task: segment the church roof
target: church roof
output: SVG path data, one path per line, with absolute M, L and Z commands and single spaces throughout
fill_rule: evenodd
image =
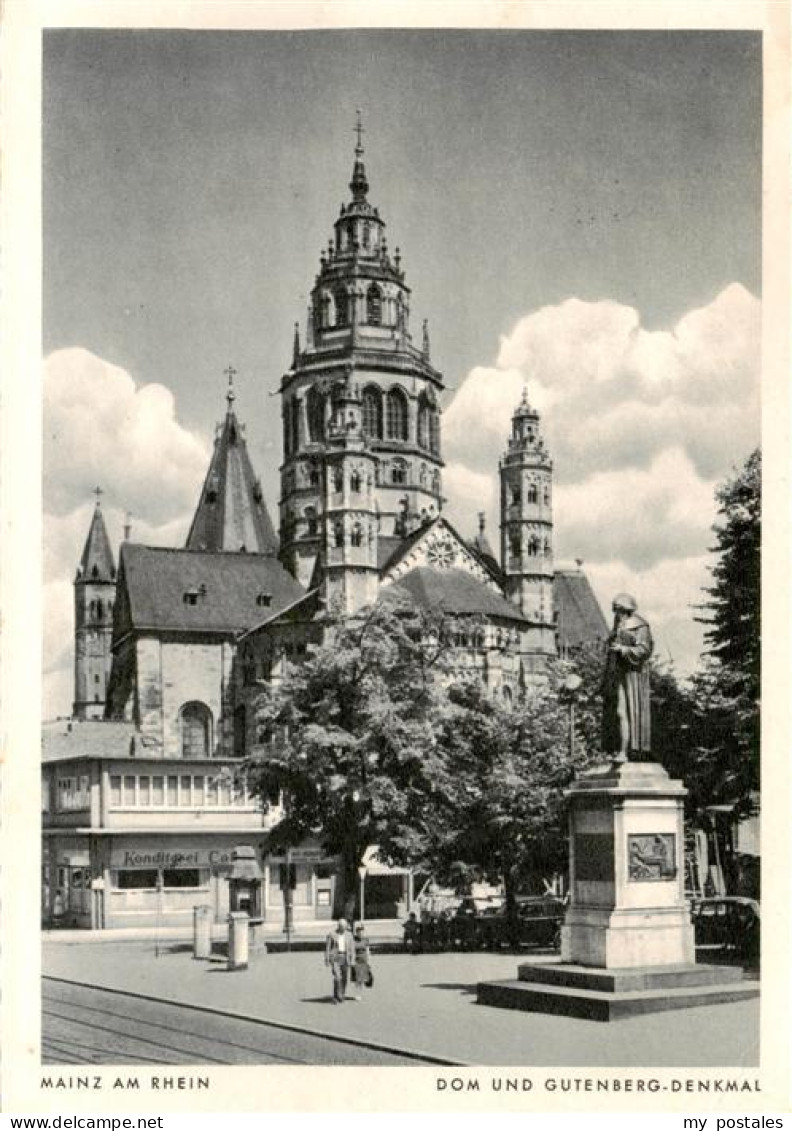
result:
M 209 553 L 175 549 L 156 548 L 127 543 L 121 549 L 121 581 L 129 606 L 130 627 L 140 630 L 205 631 L 234 633 L 246 630 L 258 623 L 269 613 L 273 615 L 285 609 L 304 594 L 304 590 L 274 557 L 260 554 L 217 552 Z
M 187 539 L 186 549 L 202 551 L 241 551 L 263 554 L 278 554 L 278 540 L 264 501 L 261 486 L 253 470 L 242 429 L 233 410 L 233 390 L 229 389 L 227 415 L 216 436 L 213 455 Z
M 450 614 L 492 616 L 517 621 L 525 620 L 519 609 L 494 589 L 478 580 L 469 573 L 459 569 L 434 569 L 428 566 L 419 566 L 409 571 L 392 584 L 392 588 L 407 592 L 418 605 L 440 609 Z
M 115 564 L 99 501 L 97 500 L 88 534 L 79 566 L 79 576 L 84 579 L 103 581 L 114 581 L 116 572 Z
M 579 569 L 559 569 L 555 573 L 553 591 L 559 647 L 562 650 L 606 639 L 609 633 L 608 625 L 586 575 Z

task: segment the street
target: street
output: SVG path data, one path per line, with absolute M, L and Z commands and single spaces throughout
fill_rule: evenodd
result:
M 122 994 L 44 979 L 42 1021 L 42 1062 L 49 1064 L 200 1064 L 233 1065 L 250 1064 L 420 1066 L 430 1062 L 419 1058 L 395 1055 L 372 1046 L 360 1047 L 350 1042 L 291 1031 L 282 1026 L 246 1021 L 231 1017 L 210 1016 L 189 1007 L 144 1000 Z
M 501 1009 L 476 1003 L 478 981 L 513 978 L 519 961 L 552 962 L 553 954 L 463 953 L 431 954 L 373 953 L 372 960 L 375 982 L 364 1001 L 332 1006 L 330 977 L 317 951 L 251 955 L 249 969 L 229 973 L 223 960 L 195 961 L 188 946 L 175 945 L 157 955 L 151 942 L 65 942 L 49 939 L 44 946 L 44 974 L 88 987 L 112 989 L 140 996 L 115 1001 L 107 1028 L 150 1037 L 153 1046 L 145 1055 L 156 1061 L 171 1035 L 150 1029 L 143 1034 L 131 1024 L 149 1021 L 173 1025 L 172 1015 L 148 1012 L 163 1001 L 179 1007 L 198 1006 L 206 1012 L 191 1014 L 190 1031 L 208 1035 L 202 1051 L 230 1063 L 247 1063 L 250 1055 L 267 1059 L 292 1057 L 313 1063 L 385 1064 L 383 1049 L 393 1056 L 474 1065 L 668 1067 L 751 1066 L 759 1063 L 759 1004 L 757 1000 L 707 1006 L 626 1019 L 609 1024 Z M 63 1016 L 47 1021 L 48 1054 L 54 1058 L 67 1052 Z M 226 1024 L 235 1025 L 233 1041 L 249 1051 L 223 1044 Z M 47 1007 L 71 1018 L 72 1008 L 52 1002 Z M 74 1034 L 73 1038 L 95 1046 L 102 1042 Z M 251 1040 L 252 1031 L 269 1029 L 267 1035 Z M 291 1027 L 307 1035 L 303 1041 L 287 1031 Z M 52 982 L 46 981 L 47 995 L 52 1000 Z M 343 1045 L 345 1041 L 360 1042 L 357 1047 Z

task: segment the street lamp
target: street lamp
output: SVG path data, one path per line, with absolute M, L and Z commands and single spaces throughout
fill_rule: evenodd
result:
M 365 906 L 364 902 L 365 892 L 365 879 L 368 871 L 367 866 L 361 864 L 358 868 L 358 873 L 360 880 L 360 912 L 359 921 L 364 923 L 365 917 Z
M 582 678 L 574 672 L 566 677 L 563 688 L 567 695 L 569 703 L 569 724 L 570 760 L 574 762 L 575 752 L 575 708 L 576 696 L 582 684 Z

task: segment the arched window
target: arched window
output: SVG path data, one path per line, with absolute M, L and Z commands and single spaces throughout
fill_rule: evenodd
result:
M 392 483 L 398 485 L 404 485 L 407 481 L 407 465 L 405 461 L 401 460 L 394 460 L 392 465 L 391 474 Z
M 363 391 L 362 406 L 363 431 L 365 435 L 371 438 L 382 438 L 383 432 L 383 420 L 382 397 L 380 390 L 370 386 Z
M 101 620 L 103 616 L 103 604 L 100 598 L 96 603 L 96 615 L 98 620 Z
M 363 226 L 363 237 L 362 242 L 364 248 L 369 248 L 370 244 L 371 228 L 370 224 L 367 220 Z
M 351 545 L 354 547 L 359 547 L 362 545 L 363 535 L 363 530 L 360 523 L 355 523 L 352 530 L 351 537 Z
M 519 535 L 512 534 L 510 537 L 510 550 L 512 557 L 519 557 L 521 550 L 521 544 Z
M 432 476 L 432 489 L 434 494 L 439 496 L 441 489 L 441 478 L 439 470 L 435 470 Z
M 325 437 L 325 398 L 315 387 L 308 390 L 307 401 L 307 410 L 309 434 L 312 441 L 323 441 Z
M 340 467 L 335 467 L 333 474 L 333 486 L 336 493 L 342 492 L 344 484 L 343 479 L 343 469 Z
M 304 512 L 304 516 L 307 524 L 307 535 L 310 537 L 316 537 L 318 530 L 318 523 L 315 508 L 311 507 L 307 507 Z
M 528 488 L 526 498 L 527 503 L 532 504 L 536 504 L 538 501 L 538 492 L 536 484 L 531 483 Z
M 361 489 L 361 477 L 359 471 L 353 470 L 350 476 L 350 488 L 353 493 L 359 493 Z
M 233 744 L 234 756 L 239 758 L 244 757 L 246 750 L 246 710 L 244 705 L 240 705 L 235 709 L 233 719 Z
M 430 412 L 429 425 L 430 432 L 429 443 L 430 449 L 433 454 L 439 454 L 440 450 L 440 429 L 439 414 L 436 409 Z
M 298 401 L 295 399 L 291 401 L 291 451 L 294 452 L 299 448 L 299 417 L 300 409 Z
M 408 440 L 408 408 L 407 397 L 401 389 L 395 388 L 387 392 L 386 412 L 387 438 L 403 440 Z
M 521 502 L 521 492 L 519 486 L 512 487 L 511 496 L 511 506 L 519 506 Z
M 334 541 L 336 547 L 344 547 L 344 528 L 342 522 L 336 522 L 334 526 Z
M 543 500 L 545 505 L 549 505 L 550 501 L 550 489 L 548 485 L 545 485 L 543 493 Z
M 192 701 L 183 705 L 180 714 L 181 752 L 183 758 L 202 758 L 211 756 L 211 747 L 212 715 L 206 704 L 196 701 Z
M 308 476 L 309 484 L 312 486 L 318 486 L 320 482 L 320 472 L 318 466 L 313 462 L 309 465 Z
M 286 401 L 283 405 L 283 441 L 284 451 L 287 456 L 291 453 L 291 401 Z
M 347 292 L 340 288 L 335 294 L 336 315 L 335 322 L 336 327 L 342 328 L 347 326 L 349 321 L 349 300 Z
M 546 538 L 544 541 L 544 555 L 548 558 L 551 554 L 551 547 L 549 539 Z
M 513 696 L 511 688 L 505 684 L 502 688 L 502 694 L 504 706 L 508 709 L 512 708 Z
M 529 556 L 535 556 L 539 553 L 540 543 L 538 538 L 536 535 L 532 535 L 528 544 L 528 552 Z
M 428 450 L 430 446 L 431 418 L 431 411 L 429 407 L 425 402 L 421 402 L 419 406 L 418 415 L 418 443 L 420 447 Z
M 373 283 L 368 289 L 366 297 L 366 312 L 367 322 L 372 325 L 381 325 L 382 321 L 382 294 L 379 287 Z
M 329 328 L 332 324 L 332 300 L 331 295 L 327 292 L 323 291 L 320 297 L 320 326 L 323 328 Z
M 419 484 L 421 488 L 426 488 L 427 485 L 428 475 L 427 469 L 425 464 L 421 464 L 419 471 Z
M 397 327 L 399 330 L 403 330 L 405 326 L 405 308 L 403 296 L 399 293 L 396 300 L 396 315 Z

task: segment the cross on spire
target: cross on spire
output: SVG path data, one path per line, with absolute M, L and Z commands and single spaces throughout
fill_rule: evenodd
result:
M 230 411 L 235 397 L 233 386 L 233 379 L 237 372 L 238 371 L 231 364 L 222 372 L 228 377 L 228 388 L 226 397 Z
M 96 495 L 97 501 L 96 505 L 99 506 L 100 504 L 100 496 L 104 493 L 103 489 L 98 485 L 92 492 Z
M 357 137 L 357 142 L 355 151 L 357 155 L 362 155 L 363 152 L 362 135 L 365 131 L 362 125 L 362 111 L 358 108 L 356 111 L 356 124 L 353 131 Z

